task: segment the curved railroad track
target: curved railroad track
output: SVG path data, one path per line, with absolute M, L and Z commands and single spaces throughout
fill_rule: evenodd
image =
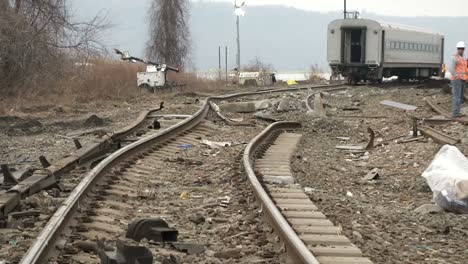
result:
M 318 211 L 317 207 L 312 203 L 302 188 L 295 183 L 290 168 L 290 159 L 293 155 L 294 150 L 299 142 L 301 135 L 290 132 L 301 125 L 297 123 L 287 122 L 278 122 L 271 125 L 250 142 L 244 151 L 243 164 L 249 180 L 265 215 L 284 244 L 291 263 L 332 264 L 372 264 L 370 260 L 362 256 L 362 252 L 355 246 L 345 236 L 341 235 L 341 229 L 328 220 L 325 215 Z
M 210 102 L 218 100 L 226 100 L 246 96 L 314 89 L 337 88 L 343 85 L 328 85 L 324 86 L 291 88 L 285 89 L 232 94 L 207 98 L 200 109 L 194 115 L 175 125 L 157 133 L 142 137 L 112 153 L 92 169 L 78 184 L 49 220 L 46 225 L 22 259 L 20 263 L 43 263 L 52 258 L 58 258 L 64 260 L 74 254 L 74 250 L 65 245 L 73 243 L 103 232 L 109 234 L 121 232 L 125 225 L 109 226 L 109 219 L 105 217 L 99 217 L 100 204 L 109 204 L 108 208 L 115 208 L 105 213 L 118 217 L 119 208 L 129 209 L 135 206 L 126 204 L 124 193 L 134 192 L 146 181 L 160 181 L 164 178 L 153 178 L 148 171 L 152 164 L 156 164 L 159 160 L 180 150 L 180 146 L 189 145 L 200 138 L 201 134 L 207 129 L 202 123 L 210 110 Z M 129 187 L 123 187 L 117 183 L 126 182 Z M 91 230 L 94 231 L 85 235 L 76 233 L 85 233 Z M 124 198 L 118 203 L 111 200 L 117 200 Z

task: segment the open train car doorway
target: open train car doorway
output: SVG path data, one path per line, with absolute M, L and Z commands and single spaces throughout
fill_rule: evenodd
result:
M 366 31 L 365 29 L 360 29 L 352 28 L 348 29 L 343 27 L 342 31 L 343 37 L 342 36 L 343 44 L 342 42 L 344 53 L 343 51 L 343 56 L 342 61 L 346 64 L 361 64 L 365 63 Z

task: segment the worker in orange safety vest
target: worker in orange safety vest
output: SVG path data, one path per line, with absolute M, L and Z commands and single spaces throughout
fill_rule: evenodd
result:
M 460 108 L 462 101 L 464 98 L 465 81 L 468 81 L 468 65 L 467 60 L 464 56 L 465 44 L 463 41 L 457 42 L 457 52 L 452 58 L 452 62 L 449 70 L 451 74 L 452 78 L 452 114 L 453 118 L 457 118 L 461 116 L 460 112 Z

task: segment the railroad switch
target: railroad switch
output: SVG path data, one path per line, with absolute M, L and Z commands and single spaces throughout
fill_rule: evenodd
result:
M 147 247 L 137 245 L 135 242 L 128 239 L 118 239 L 117 242 L 117 249 L 114 251 L 106 251 L 104 246 L 102 242 L 98 242 L 98 247 L 99 255 L 101 260 L 101 264 L 153 264 L 153 256 L 151 251 Z
M 137 219 L 133 221 L 128 225 L 128 229 L 126 235 L 127 238 L 130 238 L 136 241 L 140 241 L 144 238 L 158 242 L 177 242 L 178 231 L 174 228 L 170 228 L 168 224 L 164 220 L 157 218 L 153 219 Z

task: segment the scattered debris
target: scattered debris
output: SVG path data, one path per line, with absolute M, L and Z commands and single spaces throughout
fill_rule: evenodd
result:
M 199 160 L 187 159 L 189 158 L 176 157 L 178 158 L 166 158 L 163 160 L 167 162 L 171 162 L 178 163 L 188 165 L 194 165 L 199 166 L 203 165 L 203 162 Z
M 349 197 L 353 197 L 354 195 L 349 191 L 345 194 Z
M 275 119 L 270 112 L 258 112 L 254 114 L 254 116 L 255 118 L 269 122 L 278 122 L 278 119 Z
M 314 115 L 318 116 L 319 117 L 324 117 L 326 114 L 323 103 L 322 99 L 322 95 L 320 93 L 316 93 L 314 96 Z
M 213 149 L 216 148 L 224 147 L 228 147 L 232 145 L 232 142 L 220 142 L 210 141 L 206 139 L 202 139 L 200 143 L 208 146 Z
M 95 114 L 93 114 L 85 120 L 84 125 L 84 126 L 89 127 L 95 127 L 104 125 L 104 119 L 103 119 L 99 117 Z
M 265 100 L 256 101 L 255 104 L 255 108 L 257 111 L 261 110 L 265 110 L 270 108 L 274 106 L 274 102 L 268 99 L 263 99 Z
M 214 257 L 222 259 L 238 259 L 242 257 L 241 250 L 242 249 L 231 249 L 233 250 L 229 250 L 217 252 L 214 255 Z
M 450 111 L 446 111 L 446 110 L 438 106 L 434 103 L 428 99 L 426 99 L 426 103 L 436 112 L 441 115 L 444 116 L 449 119 L 452 120 L 452 115 Z M 468 124 L 468 117 L 460 117 L 462 118 L 457 118 L 456 121 L 463 124 Z
M 189 216 L 189 220 L 197 225 L 198 225 L 205 222 L 205 218 L 202 214 L 198 213 L 196 213 L 194 214 Z
M 225 196 L 219 199 L 218 200 L 220 204 L 218 204 L 222 207 L 228 207 L 230 203 L 231 198 L 229 196 Z
M 437 205 L 433 204 L 424 204 L 413 211 L 415 212 L 423 214 L 433 214 L 445 212 L 443 211 L 445 210 L 441 207 Z
M 438 205 L 448 211 L 456 213 L 468 213 L 468 159 L 455 146 L 445 145 L 439 151 L 427 169 L 423 173 L 422 175 L 426 180 L 433 193 L 433 197 L 437 205 Z
M 384 119 L 388 117 L 386 116 L 360 116 L 344 115 L 340 115 L 342 116 L 338 116 L 336 117 L 343 118 L 353 118 L 370 119 Z
M 181 144 L 177 145 L 178 148 L 186 150 L 194 147 L 192 146 L 194 145 L 188 144 Z
M 352 138 L 348 137 L 335 137 L 338 139 L 344 141 L 348 141 Z
M 451 120 L 446 118 L 443 116 L 434 116 L 436 117 L 426 118 L 418 118 L 418 120 L 421 124 L 426 125 L 434 126 L 435 125 L 444 125 L 451 122 Z
M 180 199 L 185 200 L 187 200 L 189 197 L 188 192 L 182 192 L 180 195 Z
M 393 101 L 387 100 L 383 100 L 385 101 L 381 101 L 380 104 L 397 108 L 410 111 L 413 111 L 417 109 L 417 107 L 412 105 L 405 104 Z
M 253 125 L 249 123 L 245 123 L 241 122 L 243 121 L 242 119 L 238 120 L 234 119 L 231 119 L 223 115 L 219 106 L 212 102 L 210 102 L 210 107 L 214 110 L 218 117 L 222 119 L 226 124 L 234 126 L 251 126 Z
M 397 144 L 401 144 L 413 142 L 418 141 L 422 139 L 424 139 L 424 137 L 420 136 L 419 137 L 406 139 L 402 140 L 400 140 L 396 141 Z
M 144 238 L 157 242 L 162 242 L 177 241 L 178 232 L 175 228 L 170 228 L 168 224 L 162 219 L 158 218 L 152 218 L 148 219 L 137 219 L 131 222 L 128 226 L 126 237 L 132 239 L 136 241 L 140 241 Z
M 224 112 L 239 113 L 251 113 L 256 111 L 256 107 L 255 102 L 235 102 L 231 103 L 226 103 L 219 105 L 219 109 Z
M 363 177 L 363 181 L 372 181 L 380 178 L 381 176 L 380 172 L 378 168 L 374 168 Z
M 67 138 L 68 137 L 74 138 L 84 136 L 90 134 L 96 135 L 100 135 L 108 133 L 111 133 L 111 131 L 104 129 L 106 128 L 99 127 L 94 128 L 85 130 L 74 131 L 66 134 Z
M 449 145 L 455 145 L 461 142 L 461 139 L 457 139 L 445 134 L 430 127 L 423 126 L 419 126 L 419 131 L 425 136 L 433 139 L 434 141 L 444 145 L 448 144 Z
M 118 239 L 117 242 L 117 249 L 114 251 L 107 251 L 106 247 L 102 241 L 98 241 L 98 252 L 102 263 L 127 264 L 153 264 L 153 256 L 151 251 L 147 248 L 143 246 L 140 246 L 136 243 L 130 240 L 126 239 Z
M 374 147 L 375 133 L 373 129 L 369 128 L 368 127 L 369 139 L 369 140 L 366 146 L 358 145 L 339 145 L 335 147 L 336 149 L 345 150 L 359 151 L 364 150 L 368 150 L 373 148 Z
M 361 109 L 357 107 L 345 107 L 341 109 L 344 111 L 360 111 Z
M 205 252 L 206 248 L 205 249 L 205 245 L 192 243 L 177 242 L 174 242 L 173 241 L 172 246 L 179 251 L 184 252 L 188 254 L 199 254 Z
M 303 107 L 303 102 L 300 100 L 291 96 L 291 94 L 280 99 L 277 109 L 276 108 L 277 112 L 285 112 L 297 110 L 301 110 Z

